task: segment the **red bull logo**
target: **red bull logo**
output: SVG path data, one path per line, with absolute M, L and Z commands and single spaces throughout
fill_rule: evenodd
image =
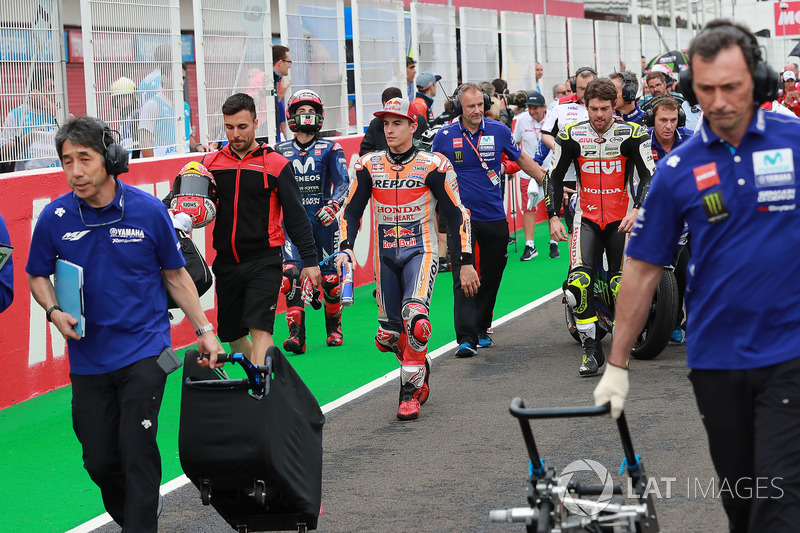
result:
M 390 238 L 399 239 L 405 237 L 414 237 L 414 232 L 407 228 L 398 225 L 384 230 L 384 238 Z
M 384 110 L 387 111 L 401 111 L 402 100 L 398 99 L 395 98 L 388 101 L 385 106 Z

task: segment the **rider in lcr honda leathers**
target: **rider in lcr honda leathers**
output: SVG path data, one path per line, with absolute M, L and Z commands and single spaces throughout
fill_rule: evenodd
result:
M 289 128 L 296 133 L 295 139 L 282 142 L 276 146 L 276 151 L 285 157 L 291 162 L 300 190 L 303 204 L 311 221 L 317 250 L 318 261 L 325 260 L 338 249 L 338 223 L 336 216 L 348 192 L 349 180 L 345 155 L 339 143 L 318 137 L 324 118 L 324 106 L 318 94 L 310 90 L 300 90 L 293 94 L 288 101 L 287 113 Z M 286 296 L 289 337 L 284 343 L 284 349 L 299 354 L 306 350 L 304 305 L 300 283 L 300 273 L 304 265 L 297 249 L 287 236 L 283 250 L 284 256 L 284 274 L 281 290 Z M 326 264 L 321 267 L 327 338 L 327 346 L 340 346 L 343 342 L 341 319 L 342 309 L 339 278 L 335 265 Z
M 570 251 L 570 272 L 564 286 L 566 299 L 576 313 L 578 328 L 584 348 L 583 359 L 579 370 L 581 375 L 594 375 L 605 362 L 602 350 L 595 337 L 597 319 L 593 291 L 594 280 L 605 249 L 608 264 L 609 282 L 612 293 L 616 298 L 621 275 L 626 234 L 619 231 L 620 223 L 630 210 L 639 207 L 645 198 L 655 166 L 653 161 L 650 138 L 646 131 L 638 125 L 616 120 L 603 135 L 598 135 L 589 121 L 569 125 L 557 135 L 551 168 L 547 181 L 546 204 L 549 218 L 557 217 L 562 198 L 563 178 L 568 168 L 577 162 L 577 204 L 575 210 Z M 633 184 L 634 168 L 641 178 L 637 190 Z

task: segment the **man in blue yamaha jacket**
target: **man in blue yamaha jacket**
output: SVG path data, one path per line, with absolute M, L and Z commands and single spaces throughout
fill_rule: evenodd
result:
M 800 352 L 797 341 L 800 324 L 800 290 L 793 258 L 800 245 L 797 170 L 800 166 L 800 121 L 764 111 L 757 104 L 775 99 L 775 73 L 763 61 L 756 37 L 744 26 L 725 20 L 713 20 L 695 37 L 688 50 L 690 69 L 681 75 L 683 95 L 704 109 L 704 120 L 698 132 L 659 163 L 649 194 L 639 214 L 626 252 L 629 256 L 617 302 L 615 332 L 607 368 L 593 395 L 598 406 L 610 402 L 612 416 L 620 416 L 628 389 L 627 359 L 648 314 L 652 295 L 661 278 L 662 265 L 670 262 L 686 219 L 692 236 L 693 250 L 686 295 L 687 321 L 687 363 L 700 414 L 707 432 L 711 457 L 720 480 L 720 495 L 732 532 L 795 531 L 800 520 Z
M 117 175 L 127 170 L 127 150 L 112 141 L 109 127 L 94 118 L 84 116 L 67 122 L 55 135 L 56 150 L 72 191 L 55 199 L 43 209 L 33 232 L 26 270 L 32 295 L 67 342 L 72 386 L 72 415 L 74 431 L 82 446 L 84 467 L 100 489 L 106 510 L 125 532 L 156 532 L 160 495 L 161 461 L 156 438 L 159 412 L 168 372 L 174 369 L 166 289 L 194 327 L 200 352 L 211 354 L 205 365 L 217 366 L 216 358 L 222 349 L 200 304 L 194 282 L 187 271 L 167 209 L 158 199 L 118 180 Z M 82 337 L 74 330 L 79 318 L 59 308 L 51 278 L 60 259 L 83 268 L 83 313 L 85 324 Z
M 459 272 L 461 263 L 453 256 L 454 318 L 458 347 L 456 357 L 475 356 L 477 347 L 491 347 L 493 342 L 487 331 L 491 327 L 492 315 L 503 272 L 507 262 L 508 225 L 501 192 L 501 156 L 504 152 L 510 160 L 516 161 L 523 171 L 540 183 L 543 175 L 541 169 L 514 141 L 510 129 L 500 122 L 484 118 L 485 93 L 475 84 L 467 83 L 460 86 L 456 96 L 461 108 L 461 117 L 439 131 L 433 139 L 432 151 L 444 154 L 451 162 L 456 172 L 462 203 L 470 212 L 473 247 L 475 251 L 476 268 L 480 274 L 480 288 L 476 296 L 466 296 L 461 286 Z

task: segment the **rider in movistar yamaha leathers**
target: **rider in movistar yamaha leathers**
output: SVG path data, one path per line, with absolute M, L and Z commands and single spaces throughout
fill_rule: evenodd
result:
M 289 128 L 296 133 L 295 139 L 282 142 L 276 146 L 276 151 L 285 157 L 291 162 L 300 190 L 302 201 L 312 225 L 317 251 L 317 260 L 322 261 L 338 250 L 338 223 L 336 215 L 347 194 L 349 183 L 346 158 L 338 142 L 319 138 L 324 118 L 324 106 L 318 94 L 310 90 L 299 90 L 289 98 L 287 111 Z M 298 251 L 287 236 L 283 249 L 284 261 L 284 273 L 281 290 L 286 295 L 289 336 L 284 343 L 284 349 L 297 354 L 304 353 L 306 348 L 304 305 L 301 296 L 300 273 L 305 265 Z M 343 342 L 341 323 L 342 309 L 339 278 L 334 265 L 324 265 L 321 269 L 328 346 L 340 346 Z
M 558 134 L 547 185 L 546 204 L 550 221 L 551 237 L 556 240 L 567 240 L 567 234 L 558 217 L 558 209 L 561 204 L 563 178 L 568 168 L 576 162 L 578 167 L 577 180 L 578 201 L 576 205 L 570 252 L 571 268 L 564 286 L 566 299 L 576 312 L 578 330 L 583 344 L 583 356 L 579 371 L 582 376 L 596 374 L 605 361 L 600 344 L 595 338 L 597 318 L 593 293 L 593 284 L 605 250 L 608 264 L 609 284 L 613 294 L 618 292 L 626 234 L 631 231 L 638 209 L 645 198 L 654 169 L 650 138 L 644 129 L 635 124 L 613 120 L 617 89 L 609 79 L 597 79 L 588 84 L 585 95 L 590 120 L 568 126 Z M 638 171 L 640 182 L 635 190 L 633 181 L 634 170 Z

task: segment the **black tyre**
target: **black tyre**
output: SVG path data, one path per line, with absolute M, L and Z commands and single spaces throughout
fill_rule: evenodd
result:
M 209 482 L 203 482 L 201 486 L 200 491 L 201 501 L 203 505 L 210 505 L 210 494 L 211 488 Z
M 565 315 L 565 320 L 568 331 L 573 338 L 577 343 L 581 344 L 580 336 L 577 329 L 575 313 L 572 310 L 568 304 L 564 303 Z M 598 341 L 602 340 L 607 334 L 606 330 L 598 322 L 595 335 Z
M 631 355 L 636 359 L 645 360 L 653 359 L 659 355 L 667 344 L 676 323 L 679 309 L 679 298 L 677 282 L 673 271 L 665 268 L 662 272 L 662 277 L 650 306 L 650 311 L 645 325 L 634 345 Z

